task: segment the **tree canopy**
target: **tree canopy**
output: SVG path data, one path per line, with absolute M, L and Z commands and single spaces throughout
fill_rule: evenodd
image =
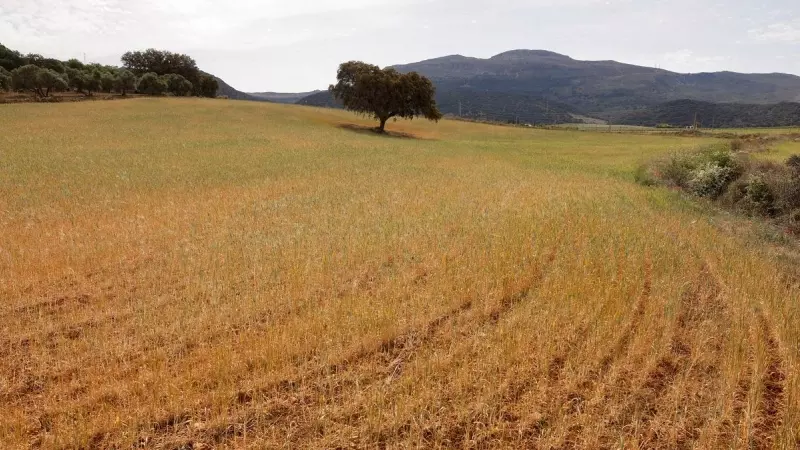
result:
M 11 87 L 16 90 L 33 92 L 37 97 L 48 97 L 51 91 L 60 91 L 68 89 L 67 81 L 62 78 L 62 75 L 52 69 L 42 68 L 32 64 L 28 64 L 17 68 L 11 71 Z
M 139 76 L 149 73 L 154 73 L 160 76 L 170 74 L 175 74 L 180 75 L 194 84 L 198 81 L 201 73 L 196 64 L 195 60 L 187 55 L 161 50 L 151 49 L 141 51 L 130 51 L 125 53 L 121 58 L 124 68 Z
M 0 91 L 7 91 L 11 89 L 11 78 L 9 74 L 7 74 L 0 72 Z
M 443 116 L 438 109 L 434 98 L 435 88 L 429 79 L 414 72 L 403 74 L 392 68 L 383 68 L 358 61 L 350 61 L 340 65 L 337 74 L 337 84 L 328 87 L 332 94 L 343 103 L 345 108 L 355 112 L 374 116 L 379 122 L 378 131 L 384 132 L 386 123 L 390 118 L 397 117 L 412 119 L 419 116 L 436 122 Z
M 196 91 L 196 95 L 204 97 L 215 98 L 219 88 L 219 85 L 217 81 L 214 77 L 210 75 L 204 74 L 199 79 Z
M 137 88 L 139 92 L 150 95 L 163 95 L 167 89 L 167 85 L 164 80 L 155 73 L 151 72 L 143 75 L 139 81 Z
M 13 70 L 24 65 L 22 55 L 17 51 L 12 50 L 0 44 L 0 67 L 2 67 L 9 71 Z
M 167 87 L 167 92 L 168 92 L 176 96 L 187 96 L 191 94 L 193 90 L 193 84 L 181 75 L 175 74 L 169 74 L 162 77 Z
M 121 70 L 118 75 L 115 79 L 115 84 L 114 89 L 118 92 L 123 95 L 127 95 L 128 92 L 132 92 L 136 90 L 137 82 L 136 76 L 131 72 L 127 70 Z

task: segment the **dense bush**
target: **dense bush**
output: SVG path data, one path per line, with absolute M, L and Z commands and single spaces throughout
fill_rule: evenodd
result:
M 1 73 L 0 74 L 0 91 L 9 91 L 11 88 L 11 77 L 8 75 Z
M 155 73 L 150 72 L 143 75 L 139 81 L 137 88 L 138 92 L 149 95 L 163 95 L 167 90 L 167 84 Z
M 43 68 L 30 64 L 14 69 L 11 73 L 11 88 L 18 91 L 28 91 L 32 92 L 39 97 L 48 97 L 52 91 L 62 91 L 68 89 L 67 81 L 63 78 L 61 74 L 51 69 Z
M 162 77 L 167 87 L 167 92 L 177 96 L 186 96 L 191 94 L 193 90 L 193 86 L 191 82 L 181 75 L 175 74 L 169 74 Z
M 793 233 L 800 234 L 800 155 L 792 155 L 785 164 L 756 160 L 741 152 L 747 145 L 743 141 L 735 140 L 728 146 L 715 146 L 692 152 L 680 152 L 648 165 L 637 168 L 633 176 L 638 183 L 650 186 L 659 183 L 682 189 L 697 196 L 717 200 L 721 205 L 748 215 L 769 218 Z
M 732 168 L 720 165 L 714 162 L 707 162 L 701 166 L 694 168 L 691 172 L 691 178 L 689 181 L 689 189 L 696 195 L 701 197 L 716 198 L 722 194 L 734 177 L 734 172 Z
M 653 170 L 654 177 L 661 179 L 671 186 L 689 190 L 698 195 L 704 197 L 716 198 L 723 193 L 728 185 L 742 173 L 743 168 L 728 146 L 712 146 L 696 152 L 683 152 L 675 153 L 663 160 L 657 162 Z M 642 178 L 642 170 L 640 168 L 638 177 Z
M 641 164 L 635 169 L 634 174 L 634 180 L 639 184 L 646 186 L 654 186 L 658 184 L 656 176 L 651 169 L 651 167 L 646 164 Z
M 775 203 L 775 195 L 771 186 L 769 185 L 764 176 L 757 174 L 751 174 L 748 177 L 744 190 L 744 196 L 740 203 L 742 209 L 754 215 L 772 216 L 776 212 Z
M 52 69 L 44 68 L 40 68 L 36 76 L 36 81 L 38 86 L 43 97 L 48 97 L 51 91 L 64 91 L 68 89 L 67 81 L 63 78 L 61 74 Z
M 127 70 L 121 70 L 117 76 L 114 81 L 115 83 L 115 91 L 123 95 L 127 95 L 128 92 L 135 92 L 137 85 L 137 79 L 133 73 Z
M 195 86 L 195 95 L 204 97 L 215 98 L 219 89 L 218 81 L 212 76 L 206 75 L 202 75 L 199 79 L 197 86 Z
M 114 89 L 115 81 L 115 77 L 111 73 L 105 72 L 101 74 L 100 79 L 101 90 L 104 92 L 109 93 Z

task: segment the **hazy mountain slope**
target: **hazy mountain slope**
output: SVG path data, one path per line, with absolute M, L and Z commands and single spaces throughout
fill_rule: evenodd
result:
M 334 108 L 342 108 L 342 104 L 332 97 L 329 91 L 318 91 L 318 92 L 302 98 L 295 102 L 297 104 L 311 106 Z
M 416 71 L 432 79 L 440 91 L 462 88 L 478 91 L 515 92 L 539 96 L 564 103 L 589 114 L 608 116 L 616 111 L 633 109 L 679 99 L 691 99 L 715 102 L 737 102 L 761 104 L 800 100 L 800 77 L 782 74 L 742 74 L 730 72 L 683 74 L 611 61 L 580 61 L 552 52 L 537 50 L 515 50 L 500 54 L 488 59 L 471 58 L 457 55 L 396 66 L 402 72 Z
M 578 121 L 571 115 L 578 112 L 573 108 L 564 104 L 545 99 L 540 96 L 528 95 L 524 93 L 481 91 L 475 91 L 463 88 L 437 90 L 436 97 L 437 105 L 444 114 L 463 117 L 468 119 L 527 124 L 569 123 Z M 341 103 L 335 100 L 328 91 L 321 91 L 301 99 L 295 103 L 304 105 L 334 108 L 342 108 Z
M 218 77 L 214 76 L 218 83 L 219 87 L 217 93 L 218 96 L 226 96 L 231 99 L 241 100 L 260 101 L 267 101 L 267 99 L 257 97 L 237 90 Z
M 767 105 L 760 104 L 714 103 L 691 100 L 678 100 L 654 106 L 622 116 L 614 123 L 633 125 L 655 126 L 659 124 L 667 124 L 675 126 L 691 126 L 696 119 L 703 127 L 710 128 L 788 126 L 800 126 L 800 103 L 782 103 Z
M 264 92 L 258 92 L 248 93 L 248 95 L 259 98 L 278 103 L 295 103 L 300 100 L 311 95 L 321 92 L 320 90 L 315 90 L 310 92 L 290 93 Z
M 403 72 L 415 71 L 432 79 L 437 89 L 437 100 L 444 113 L 501 121 L 522 121 L 532 123 L 568 121 L 569 114 L 579 114 L 616 121 L 637 111 L 682 99 L 720 103 L 768 104 L 800 101 L 800 77 L 784 74 L 746 74 L 727 72 L 684 74 L 612 61 L 579 61 L 564 55 L 542 50 L 513 50 L 485 59 L 454 55 L 394 67 Z M 296 103 L 330 107 L 336 104 L 327 92 L 319 92 L 301 99 Z M 745 108 L 729 108 L 725 111 L 745 111 Z

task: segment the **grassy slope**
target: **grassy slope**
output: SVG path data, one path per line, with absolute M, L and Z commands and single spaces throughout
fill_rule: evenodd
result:
M 172 446 L 189 442 L 238 447 L 331 447 L 347 444 L 558 446 L 596 447 L 606 445 L 724 448 L 758 445 L 793 446 L 798 432 L 798 289 L 791 270 L 759 240 L 724 232 L 710 218 L 669 192 L 633 185 L 629 172 L 640 162 L 671 149 L 702 144 L 690 138 L 517 129 L 447 121 L 434 125 L 419 121 L 389 124 L 423 139 L 384 138 L 336 127 L 361 120 L 339 111 L 265 104 L 191 99 L 142 100 L 0 107 L 0 156 L 0 327 L 0 441 L 16 446 Z

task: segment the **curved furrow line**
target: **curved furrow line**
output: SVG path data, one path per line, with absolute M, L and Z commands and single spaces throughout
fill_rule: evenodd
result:
M 466 334 L 470 336 L 486 331 L 487 327 L 491 328 L 540 287 L 548 274 L 557 256 L 563 239 L 558 239 L 556 243 L 546 257 L 542 265 L 525 277 L 505 286 L 506 292 L 499 300 L 494 308 L 469 322 L 469 329 Z M 454 445 L 458 444 L 469 432 L 472 425 L 464 420 L 455 420 L 439 429 L 429 429 L 425 432 L 429 439 L 435 440 L 437 436 Z M 365 439 L 369 442 L 383 442 L 387 440 L 387 436 L 403 434 L 406 430 L 385 430 Z M 390 375 L 383 380 L 388 384 L 400 375 L 401 370 L 390 371 Z M 381 378 L 372 376 L 372 380 L 363 380 L 358 388 L 362 389 Z M 452 339 L 452 332 L 450 336 L 441 335 L 442 341 L 437 340 L 436 345 L 444 345 Z M 348 418 L 347 422 L 351 422 L 360 418 L 356 412 Z M 514 385 L 511 390 L 524 390 L 524 386 Z M 534 381 L 528 376 L 522 384 Z M 432 342 L 426 342 L 429 346 Z M 403 364 L 405 360 L 398 363 Z
M 755 447 L 761 449 L 774 448 L 777 433 L 785 414 L 785 386 L 786 376 L 781 348 L 776 332 L 763 310 L 759 308 L 757 312 L 758 323 L 766 351 L 767 365 L 761 376 L 760 382 L 761 393 L 754 423 L 753 440 Z
M 561 443 L 561 448 L 578 448 L 588 445 L 580 440 L 591 434 L 592 445 L 604 448 L 612 448 L 622 442 L 651 449 L 657 441 L 663 441 L 667 438 L 658 433 L 667 427 L 650 426 L 662 407 L 661 401 L 670 391 L 678 376 L 685 373 L 691 365 L 691 356 L 697 343 L 693 341 L 693 329 L 701 319 L 700 308 L 704 295 L 709 286 L 707 269 L 702 268 L 695 283 L 681 297 L 678 314 L 675 319 L 674 332 L 665 353 L 646 371 L 643 382 L 637 387 L 630 386 L 631 380 L 636 378 L 634 373 L 625 372 L 614 380 L 601 387 L 600 401 L 589 405 L 587 411 L 593 418 L 597 427 L 586 431 L 579 423 L 570 427 Z M 662 442 L 661 446 L 676 447 L 677 441 L 668 446 Z M 717 297 L 716 292 L 710 297 Z
M 219 426 L 201 426 L 205 419 L 200 411 L 191 415 L 195 423 L 201 423 L 200 428 L 187 431 L 195 440 L 219 445 L 255 430 L 271 429 L 279 434 L 293 423 L 298 429 L 306 425 L 298 425 L 297 416 L 311 414 L 315 408 L 340 404 L 353 397 L 352 393 L 361 392 L 372 387 L 390 384 L 403 373 L 403 367 L 416 357 L 419 350 L 432 344 L 438 336 L 443 335 L 447 326 L 469 311 L 474 310 L 475 302 L 468 299 L 452 310 L 428 322 L 423 328 L 405 333 L 383 342 L 376 347 L 358 352 L 336 363 L 312 371 L 297 379 L 285 380 L 262 387 L 237 393 L 231 406 L 232 419 Z M 497 305 L 470 323 L 470 332 L 475 333 L 483 327 L 493 325 L 531 294 L 544 279 L 558 254 L 563 239 L 559 238 L 540 266 L 531 271 L 529 275 L 505 286 L 506 293 L 497 301 Z M 340 418 L 344 425 L 360 420 L 360 413 L 354 412 Z M 294 439 L 302 439 L 305 433 L 301 430 L 294 430 Z M 152 436 L 157 441 L 168 438 L 167 436 Z M 187 420 L 184 428 L 191 428 Z
M 644 267 L 644 281 L 641 292 L 634 305 L 631 318 L 623 332 L 596 367 L 591 370 L 588 375 L 573 385 L 562 398 L 555 398 L 546 405 L 543 418 L 539 420 L 538 424 L 546 424 L 561 412 L 566 412 L 566 422 L 573 422 L 572 419 L 583 412 L 591 396 L 599 390 L 602 400 L 600 406 L 608 399 L 608 390 L 612 388 L 604 384 L 611 369 L 627 352 L 640 327 L 651 297 L 652 285 L 652 263 L 648 254 Z M 576 448 L 580 446 L 579 441 L 584 432 L 583 427 L 579 424 L 568 425 L 565 433 L 558 447 L 564 449 Z
M 455 308 L 429 322 L 420 330 L 413 330 L 382 342 L 374 348 L 358 352 L 338 362 L 312 371 L 297 379 L 286 379 L 257 388 L 236 393 L 231 404 L 232 417 L 224 425 L 207 427 L 203 424 L 208 418 L 203 409 L 172 415 L 151 424 L 138 440 L 150 447 L 171 447 L 175 441 L 195 441 L 200 435 L 206 441 L 217 445 L 234 438 L 242 436 L 256 428 L 274 426 L 300 411 L 314 406 L 320 394 L 341 396 L 347 386 L 342 383 L 338 384 L 331 379 L 371 359 L 380 358 L 385 361 L 394 361 L 393 365 L 399 366 L 405 355 L 412 355 L 414 349 L 423 345 L 435 335 L 438 330 L 472 308 L 474 302 L 466 300 Z M 267 402 L 266 407 L 254 412 L 247 410 L 250 405 Z M 106 436 L 98 436 L 98 442 L 102 442 Z
M 676 332 L 670 347 L 670 356 L 659 362 L 662 367 L 670 361 L 675 365 L 674 379 L 679 376 L 683 384 L 678 399 L 680 414 L 676 414 L 673 401 L 657 402 L 666 391 L 666 386 L 657 385 L 657 390 L 646 384 L 653 396 L 649 398 L 652 411 L 641 418 L 641 434 L 648 446 L 659 448 L 689 449 L 694 447 L 707 423 L 721 383 L 720 367 L 722 363 L 724 344 L 722 333 L 730 324 L 728 308 L 723 298 L 721 285 L 707 267 L 702 266 L 694 292 L 683 297 L 681 311 L 677 319 Z M 669 434 L 663 431 L 670 430 Z
M 734 395 L 731 416 L 723 421 L 720 428 L 719 437 L 725 441 L 724 448 L 746 445 L 747 448 L 770 449 L 775 447 L 778 430 L 782 424 L 787 406 L 785 395 L 786 374 L 781 345 L 774 327 L 760 305 L 755 307 L 754 320 L 748 331 L 749 341 L 747 348 L 747 365 L 740 375 Z M 758 385 L 754 384 L 755 345 L 760 339 L 766 351 L 766 366 L 758 377 Z M 743 423 L 748 405 L 748 398 L 755 389 L 761 390 L 755 412 L 746 425 Z
M 523 442 L 527 446 L 534 446 L 545 423 L 538 414 L 521 414 L 518 405 L 532 389 L 534 385 L 542 380 L 541 374 L 533 367 L 529 366 L 514 372 L 513 380 L 499 392 L 494 407 L 499 418 L 496 431 L 493 437 L 502 442 Z M 564 346 L 564 349 L 551 358 L 544 376 L 543 398 L 548 398 L 555 391 L 562 380 L 564 367 L 568 359 L 572 357 L 579 344 L 585 340 L 589 331 L 589 325 L 586 321 L 576 327 Z M 487 448 L 491 447 L 493 443 L 485 442 Z
M 648 426 L 659 410 L 658 403 L 675 381 L 678 375 L 685 371 L 693 351 L 693 344 L 688 335 L 688 329 L 696 324 L 697 316 L 697 309 L 701 294 L 701 285 L 699 281 L 694 284 L 692 289 L 685 292 L 681 297 L 675 328 L 666 353 L 659 358 L 656 363 L 647 370 L 645 379 L 642 385 L 629 392 L 623 390 L 624 396 L 620 399 L 621 405 L 610 404 L 608 410 L 614 413 L 603 412 L 602 416 L 607 418 L 600 431 L 597 438 L 603 446 L 610 447 L 623 436 L 635 442 L 643 442 L 649 449 L 655 441 L 663 438 Z
M 743 422 L 745 418 L 745 413 L 748 406 L 748 397 L 753 387 L 752 382 L 754 373 L 755 355 L 753 344 L 758 338 L 757 333 L 751 325 L 748 331 L 748 344 L 746 350 L 747 358 L 747 363 L 740 373 L 732 399 L 731 411 L 724 418 L 720 423 L 717 432 L 717 444 L 719 448 L 738 448 L 742 447 L 746 437 L 750 433 L 746 430 L 742 430 Z

